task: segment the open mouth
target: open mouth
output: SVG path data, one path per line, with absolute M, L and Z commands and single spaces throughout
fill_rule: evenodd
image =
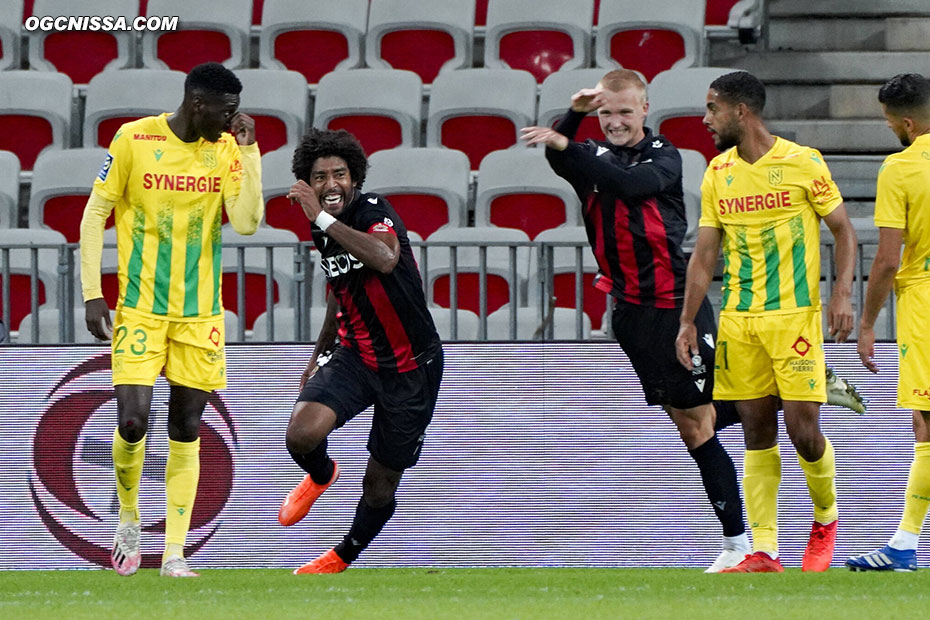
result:
M 332 193 L 324 195 L 322 200 L 323 206 L 328 207 L 336 207 L 340 205 L 343 201 L 343 195 L 336 193 Z

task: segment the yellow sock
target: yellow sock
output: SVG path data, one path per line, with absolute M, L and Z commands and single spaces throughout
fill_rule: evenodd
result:
M 145 436 L 136 443 L 130 443 L 121 437 L 117 428 L 114 432 L 112 447 L 112 458 L 114 466 L 117 493 L 120 509 L 119 519 L 121 523 L 126 521 L 141 522 L 138 505 L 139 489 L 145 454 Z
M 798 456 L 801 467 L 805 474 L 810 497 L 814 504 L 814 520 L 821 524 L 829 524 L 836 520 L 838 515 L 835 480 L 836 475 L 834 450 L 829 439 L 825 438 L 825 449 L 821 458 L 813 462 L 809 462 Z
M 778 548 L 777 499 L 781 476 L 781 463 L 779 447 L 775 446 L 764 450 L 745 450 L 743 485 L 747 517 L 752 531 L 754 552 L 763 551 L 777 558 Z
M 915 455 L 911 465 L 906 492 L 905 506 L 899 529 L 916 534 L 920 534 L 930 503 L 930 443 L 926 442 L 915 443 L 914 451 Z
M 190 524 L 191 515 L 198 486 L 200 466 L 199 458 L 200 442 L 199 438 L 192 442 L 181 442 L 169 440 L 169 454 L 166 466 L 166 528 L 165 533 L 166 555 L 170 545 L 179 545 L 182 551 Z M 179 548 L 171 546 L 172 550 Z

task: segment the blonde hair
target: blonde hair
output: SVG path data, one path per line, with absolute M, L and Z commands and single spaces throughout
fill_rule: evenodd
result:
M 602 87 L 613 92 L 619 92 L 628 88 L 638 88 L 642 93 L 642 97 L 644 101 L 647 99 L 646 85 L 639 73 L 626 69 L 619 69 L 610 71 L 602 77 L 599 83 Z

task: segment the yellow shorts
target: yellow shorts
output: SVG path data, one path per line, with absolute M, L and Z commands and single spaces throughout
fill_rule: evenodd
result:
M 901 408 L 930 411 L 930 334 L 926 329 L 926 313 L 930 303 L 930 284 L 920 284 L 910 286 L 897 292 L 897 335 L 899 367 L 897 406 Z
M 826 402 L 825 365 L 821 311 L 817 309 L 777 315 L 763 314 L 746 315 L 720 314 L 715 361 L 715 377 L 714 398 L 720 400 L 746 400 L 777 394 L 784 400 Z
M 112 340 L 112 366 L 113 384 L 153 385 L 163 368 L 169 383 L 209 391 L 226 388 L 224 315 L 191 322 L 174 321 L 152 317 L 118 308 L 115 314 L 114 328 Z

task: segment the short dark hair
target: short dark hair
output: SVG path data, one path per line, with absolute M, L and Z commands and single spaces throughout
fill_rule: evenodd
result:
M 367 174 L 368 162 L 363 148 L 355 136 L 345 130 L 322 130 L 312 127 L 303 137 L 295 150 L 292 162 L 292 170 L 295 178 L 310 183 L 310 174 L 315 161 L 320 158 L 335 156 L 342 158 L 346 162 L 353 183 L 357 188 L 361 188 Z
M 196 91 L 200 91 L 218 95 L 230 94 L 239 95 L 242 89 L 242 84 L 235 74 L 220 63 L 210 62 L 195 66 L 186 77 L 184 87 L 185 97 Z
M 710 85 L 710 89 L 715 90 L 727 101 L 734 104 L 743 103 L 756 115 L 761 115 L 765 105 L 766 99 L 765 85 L 758 78 L 746 71 L 736 71 L 718 77 Z
M 919 112 L 926 116 L 930 107 L 930 81 L 922 75 L 915 73 L 902 73 L 893 77 L 880 88 L 877 99 L 889 110 L 898 114 L 905 114 Z

